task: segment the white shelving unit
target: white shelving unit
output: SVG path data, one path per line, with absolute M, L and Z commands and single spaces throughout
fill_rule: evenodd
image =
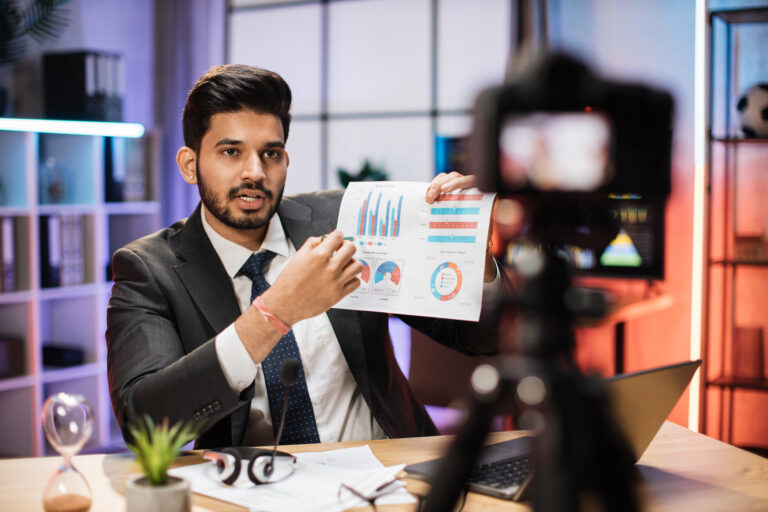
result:
M 142 127 L 135 125 L 112 123 L 60 123 L 17 126 L 0 120 L 0 218 L 13 218 L 16 285 L 13 291 L 0 292 L 0 338 L 23 340 L 25 374 L 0 379 L 0 456 L 35 456 L 52 454 L 41 428 L 41 408 L 46 396 L 62 391 L 84 395 L 94 408 L 95 425 L 92 437 L 84 450 L 102 449 L 121 444 L 122 440 L 111 409 L 106 371 L 106 308 L 112 284 L 107 275 L 108 264 L 114 251 L 129 241 L 159 229 L 160 219 L 158 165 L 156 135 L 146 134 L 145 194 L 141 201 L 107 202 L 105 188 L 105 137 L 114 136 L 116 130 Z M 40 219 L 52 215 L 79 216 L 82 230 L 77 244 L 81 247 L 84 272 L 81 285 L 41 287 Z M 43 347 L 51 342 L 79 347 L 84 353 L 83 365 L 59 368 L 44 368 Z M 40 190 L 41 166 L 52 157 L 61 172 L 57 203 L 45 202 Z M 49 133 L 53 129 L 64 133 Z

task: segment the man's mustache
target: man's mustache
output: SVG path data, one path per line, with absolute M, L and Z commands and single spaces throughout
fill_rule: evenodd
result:
M 261 183 L 256 183 L 248 182 L 236 187 L 231 188 L 229 194 L 230 199 L 236 198 L 242 191 L 247 190 L 256 190 L 260 191 L 264 194 L 267 199 L 273 199 L 273 193 L 269 190 L 264 187 Z

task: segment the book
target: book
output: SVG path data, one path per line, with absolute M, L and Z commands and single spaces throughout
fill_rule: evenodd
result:
M 144 201 L 147 197 L 146 172 L 148 165 L 148 139 L 144 138 L 131 139 L 106 137 L 104 143 L 104 153 L 105 197 L 108 202 L 135 201 Z
M 85 355 L 82 348 L 70 344 L 54 342 L 47 342 L 43 345 L 42 356 L 43 366 L 53 368 L 68 367 L 82 365 L 85 360 Z
M 12 217 L 3 217 L 0 221 L 0 292 L 10 292 L 16 290 L 15 242 L 14 222 Z
M 60 286 L 61 282 L 61 221 L 58 215 L 40 216 L 40 260 L 41 282 L 41 287 L 53 287 Z
M 123 184 L 123 201 L 143 201 L 148 200 L 147 180 L 146 175 L 149 164 L 149 138 L 145 137 L 133 139 L 123 139 L 124 146 L 125 172 L 125 178 Z
M 57 119 L 102 121 L 122 121 L 124 78 L 122 55 L 110 52 L 80 50 L 82 51 L 57 51 L 44 53 L 42 59 L 43 92 L 46 118 Z
M 125 178 L 124 156 L 122 139 L 110 137 L 104 137 L 104 172 L 105 198 L 107 202 L 119 202 L 123 201 L 123 186 Z

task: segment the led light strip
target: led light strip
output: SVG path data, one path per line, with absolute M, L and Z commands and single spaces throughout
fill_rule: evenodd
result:
M 135 138 L 141 137 L 146 130 L 143 125 L 135 123 L 102 122 L 35 119 L 11 118 L 0 118 L 0 130 L 60 134 L 104 136 Z
M 706 179 L 706 131 L 707 85 L 706 81 L 707 61 L 707 45 L 706 41 L 707 25 L 707 0 L 696 0 L 695 9 L 694 118 L 694 182 L 692 272 L 690 357 L 693 361 L 702 357 L 703 301 L 704 259 L 704 246 Z M 688 428 L 695 431 L 702 430 L 699 421 L 702 369 L 695 373 L 689 388 Z

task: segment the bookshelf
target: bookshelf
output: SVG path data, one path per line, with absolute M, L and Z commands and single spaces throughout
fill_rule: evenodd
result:
M 708 42 L 709 52 L 707 158 L 708 180 L 706 234 L 705 312 L 702 351 L 704 362 L 702 369 L 704 393 L 700 410 L 700 421 L 706 434 L 746 448 L 759 448 L 765 451 L 768 440 L 753 412 L 764 409 L 768 395 L 768 346 L 765 341 L 768 324 L 764 310 L 768 280 L 768 211 L 765 204 L 765 192 L 768 186 L 764 171 L 768 148 L 768 137 L 747 138 L 738 119 L 738 99 L 751 84 L 765 81 L 766 71 L 765 49 L 768 38 L 768 7 L 739 9 L 718 9 L 709 11 Z
M 52 455 L 41 428 L 41 406 L 47 396 L 61 391 L 85 395 L 94 409 L 94 433 L 84 450 L 103 450 L 123 443 L 111 410 L 106 371 L 106 308 L 110 293 L 109 262 L 114 251 L 126 243 L 160 228 L 160 219 L 157 135 L 136 124 L 8 119 L 0 119 L 0 206 L 0 268 L 3 278 L 0 282 L 0 412 L 0 457 Z

